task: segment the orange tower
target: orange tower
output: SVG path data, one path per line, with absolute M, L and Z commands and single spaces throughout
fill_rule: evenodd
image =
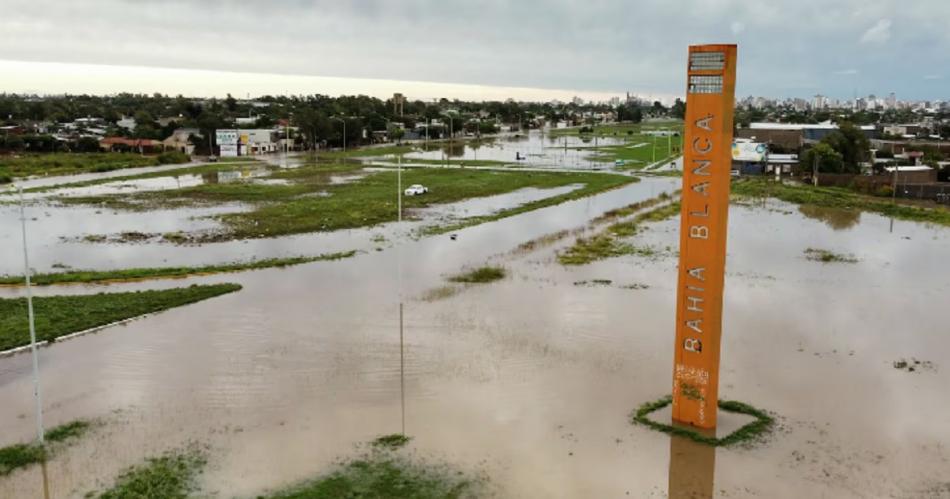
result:
M 716 427 L 722 310 L 730 178 L 731 150 L 733 135 L 734 98 L 737 45 L 697 45 L 689 48 L 686 112 L 685 118 L 679 273 L 678 277 L 672 413 L 674 421 L 708 429 Z

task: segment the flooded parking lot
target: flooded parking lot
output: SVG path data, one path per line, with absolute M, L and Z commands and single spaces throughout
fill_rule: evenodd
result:
M 774 201 L 734 205 L 730 213 L 721 382 L 722 397 L 748 402 L 775 413 L 779 428 L 763 443 L 750 448 L 709 448 L 629 424 L 631 410 L 670 391 L 676 267 L 674 252 L 612 258 L 577 267 L 560 266 L 555 257 L 574 236 L 516 251 L 521 244 L 565 229 L 582 228 L 607 211 L 678 189 L 680 179 L 653 178 L 590 197 L 459 230 L 457 234 L 410 239 L 409 225 L 187 247 L 92 245 L 110 256 L 74 257 L 90 265 L 128 265 L 140 257 L 182 261 L 223 250 L 230 256 L 306 248 L 325 253 L 385 231 L 389 243 L 351 259 L 186 281 L 240 283 L 243 291 L 163 313 L 40 350 L 47 423 L 51 425 L 77 418 L 100 418 L 106 424 L 48 464 L 48 483 L 52 497 L 79 497 L 109 481 L 125 467 L 194 439 L 210 446 L 211 465 L 202 477 L 203 491 L 214 497 L 247 497 L 315 475 L 352 450 L 355 443 L 405 428 L 416 453 L 485 472 L 500 497 L 939 497 L 950 476 L 950 401 L 945 398 L 950 347 L 942 312 L 950 292 L 950 277 L 940 269 L 950 251 L 950 230 L 863 213 L 821 210 Z M 0 359 L 0 417 L 3 445 L 31 437 L 33 429 L 29 355 Z M 485 285 L 454 285 L 451 294 L 431 295 L 451 274 L 488 263 L 509 270 L 506 279 Z M 43 497 L 41 469 L 29 468 L 0 479 L 1 497 Z M 677 248 L 677 220 L 652 223 L 631 239 L 639 245 Z M 853 255 L 856 263 L 821 263 L 805 258 L 808 247 Z M 400 373 L 399 296 L 405 301 L 404 374 Z M 928 361 L 932 367 L 911 372 L 893 367 L 901 359 Z M 87 223 L 80 214 L 68 224 L 47 227 L 50 234 Z M 161 287 L 163 283 L 117 285 L 117 290 Z

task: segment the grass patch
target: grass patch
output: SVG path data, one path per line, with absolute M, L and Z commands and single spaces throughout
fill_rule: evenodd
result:
M 62 272 L 37 274 L 31 277 L 31 283 L 39 286 L 74 283 L 96 283 L 167 278 L 183 278 L 189 276 L 236 272 L 268 268 L 279 268 L 319 261 L 338 260 L 354 256 L 357 251 L 353 251 L 323 254 L 310 257 L 298 256 L 300 257 L 273 258 L 226 264 L 186 267 L 173 267 L 139 268 L 100 271 L 92 270 L 74 270 Z M 24 276 L 0 276 L 0 285 L 9 286 L 24 286 Z
M 266 496 L 259 496 L 263 499 L 335 499 L 342 498 L 389 499 L 449 499 L 478 497 L 482 479 L 473 478 L 444 464 L 433 464 L 415 461 L 398 454 L 396 450 L 407 442 L 408 438 L 401 435 L 393 435 L 381 438 L 400 442 L 399 446 L 380 446 L 373 444 L 371 452 L 350 460 L 341 462 L 336 469 L 315 479 Z
M 417 150 L 415 146 L 409 145 L 389 145 L 385 146 L 375 147 L 351 148 L 346 150 L 322 151 L 318 153 L 318 157 L 322 159 L 335 159 L 372 157 L 407 154 Z
M 19 468 L 42 462 L 44 459 L 48 459 L 62 445 L 68 440 L 80 437 L 91 428 L 92 423 L 84 420 L 75 420 L 53 428 L 45 432 L 46 446 L 41 446 L 36 443 L 18 444 L 0 448 L 0 476 L 4 476 Z
M 459 293 L 461 288 L 457 286 L 447 285 L 449 286 L 442 286 L 430 289 L 423 293 L 420 298 L 422 301 L 431 302 L 449 298 Z
M 82 420 L 75 420 L 68 423 L 63 424 L 53 428 L 46 432 L 44 436 L 47 441 L 54 442 L 61 442 L 69 439 L 78 437 L 82 435 L 91 428 L 92 424 L 88 421 Z
M 857 263 L 859 260 L 852 255 L 839 254 L 825 249 L 807 248 L 804 252 L 807 259 L 813 261 L 817 261 L 825 263 Z
M 685 427 L 661 423 L 649 419 L 650 414 L 671 404 L 673 396 L 666 396 L 658 400 L 645 403 L 638 408 L 631 416 L 632 423 L 644 425 L 655 430 L 669 434 L 688 438 L 699 443 L 714 446 L 729 446 L 744 442 L 751 442 L 764 436 L 772 427 L 775 419 L 765 411 L 741 402 L 719 400 L 718 405 L 720 410 L 753 416 L 755 420 L 743 426 L 734 432 L 722 438 L 706 435 Z
M 147 498 L 184 499 L 191 496 L 196 489 L 196 480 L 207 462 L 206 454 L 195 445 L 183 450 L 170 452 L 160 457 L 148 459 L 144 464 L 130 468 L 119 476 L 112 487 L 99 495 L 99 499 L 143 499 Z
M 37 297 L 33 299 L 37 340 L 53 341 L 58 337 L 142 315 L 157 312 L 192 303 L 239 290 L 242 286 L 235 284 L 217 284 L 168 289 L 118 293 L 102 293 L 93 295 Z M 0 299 L 0 351 L 29 344 L 29 331 L 26 299 L 22 298 Z
M 376 438 L 370 443 L 375 447 L 389 449 L 397 449 L 406 445 L 412 438 L 401 434 L 391 434 Z
M 485 266 L 460 274 L 449 277 L 449 282 L 462 283 L 486 283 L 496 281 L 504 278 L 506 274 L 506 270 L 501 267 Z
M 632 245 L 618 241 L 617 239 L 610 235 L 604 234 L 600 234 L 587 238 L 578 238 L 575 242 L 575 244 L 563 252 L 558 253 L 557 258 L 558 262 L 564 265 L 583 265 L 594 261 L 622 255 L 632 254 L 636 251 Z
M 288 490 L 264 497 L 268 499 L 335 499 L 342 498 L 417 499 L 450 499 L 476 496 L 472 492 L 475 487 L 475 482 L 450 470 L 427 467 L 415 464 L 404 458 L 389 456 L 369 456 L 348 462 L 339 469 L 326 476 Z
M 939 207 L 929 208 L 905 204 L 895 204 L 890 200 L 859 194 L 845 188 L 817 187 L 811 185 L 779 183 L 761 178 L 745 178 L 732 183 L 731 192 L 738 197 L 750 197 L 754 198 L 773 197 L 786 202 L 803 205 L 810 205 L 851 210 L 857 209 L 903 220 L 936 224 L 950 226 L 950 210 Z
M 635 246 L 618 239 L 635 235 L 638 231 L 640 222 L 657 222 L 679 214 L 680 210 L 679 201 L 658 207 L 638 215 L 631 220 L 613 223 L 607 227 L 606 231 L 586 238 L 578 238 L 572 246 L 557 254 L 557 261 L 563 265 L 582 265 L 608 258 L 625 255 L 635 255 L 645 257 L 655 257 L 659 252 L 653 248 L 644 246 Z M 614 219 L 618 217 L 626 216 L 645 206 L 654 206 L 656 202 L 649 200 L 603 214 L 594 222 Z
M 6 475 L 19 468 L 42 462 L 46 458 L 47 453 L 45 448 L 36 444 L 17 444 L 0 448 L 0 476 Z
M 0 156 L 0 176 L 17 177 L 60 175 L 111 171 L 121 169 L 173 163 L 183 163 L 189 161 L 189 156 L 179 153 L 168 153 L 152 156 L 144 156 L 133 153 L 51 153 L 47 154 L 24 154 L 17 156 Z

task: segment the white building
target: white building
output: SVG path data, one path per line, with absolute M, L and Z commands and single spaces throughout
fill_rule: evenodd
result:
M 221 157 L 243 156 L 271 153 L 279 151 L 279 145 L 276 139 L 276 131 L 269 129 L 226 129 L 224 130 L 216 130 L 216 143 L 219 147 Z

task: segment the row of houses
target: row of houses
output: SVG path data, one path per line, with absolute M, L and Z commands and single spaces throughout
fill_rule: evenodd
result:
M 216 129 L 213 146 L 220 156 L 225 157 L 256 155 L 278 152 L 287 147 L 293 148 L 293 140 L 285 138 L 280 130 L 272 129 Z M 164 140 L 138 139 L 122 137 L 104 137 L 99 140 L 100 149 L 107 152 L 134 151 L 145 153 L 176 151 L 191 155 L 196 149 L 191 137 L 203 137 L 201 130 L 194 128 L 179 128 Z

